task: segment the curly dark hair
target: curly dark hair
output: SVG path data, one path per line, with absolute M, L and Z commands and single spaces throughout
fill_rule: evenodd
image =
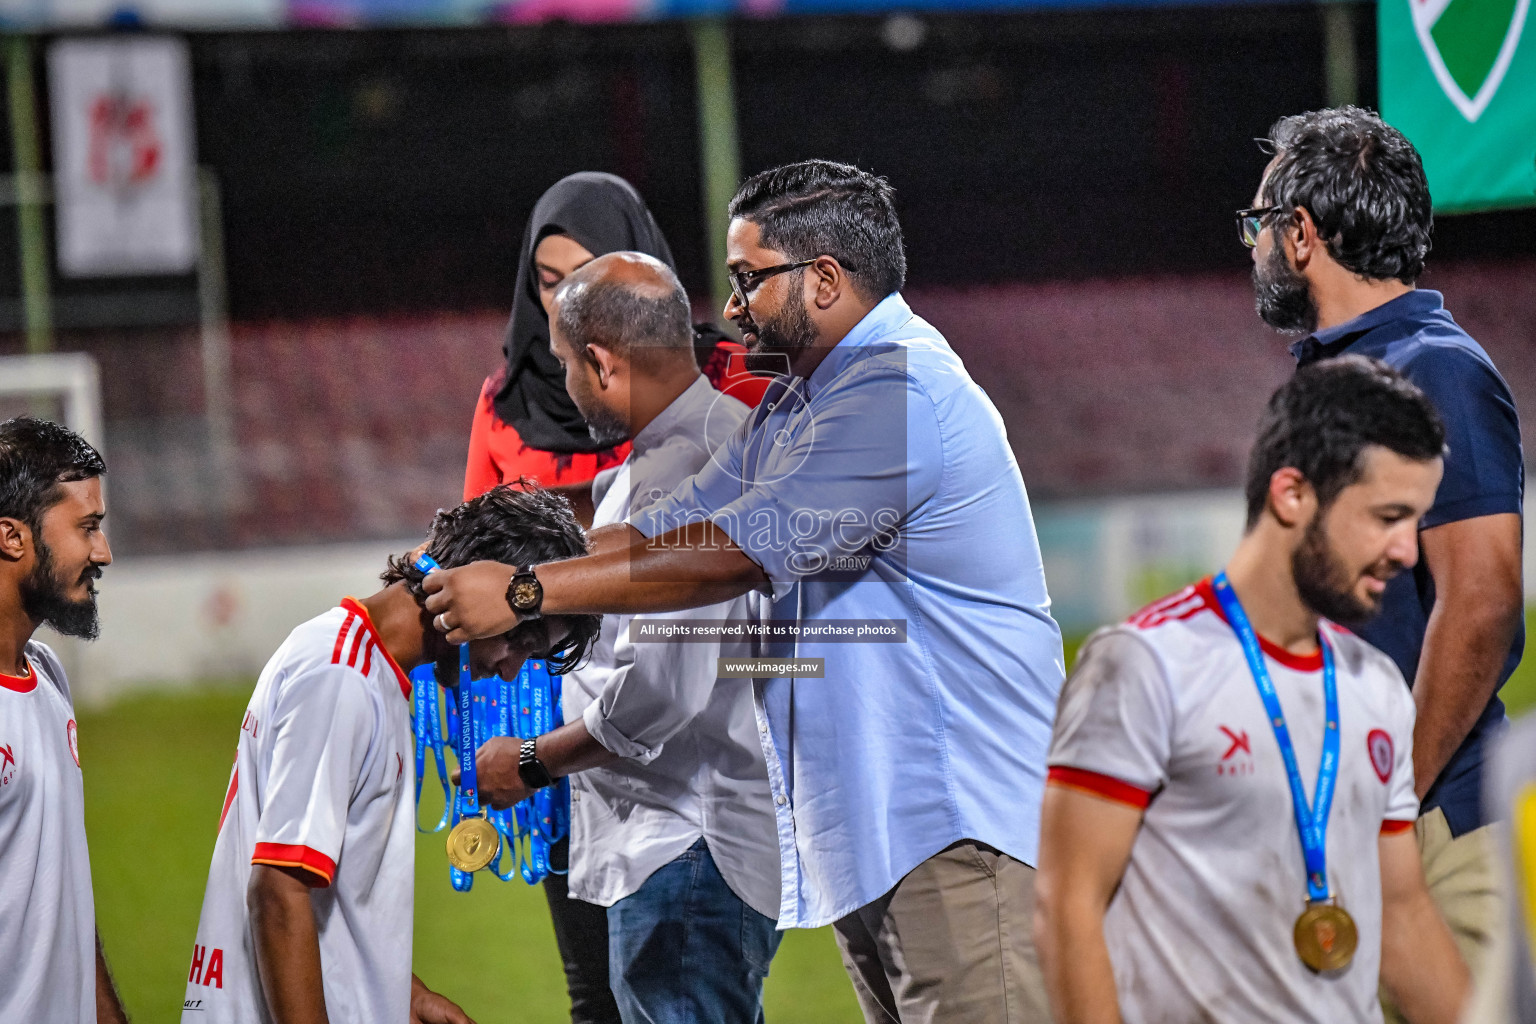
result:
M 1300 471 L 1316 492 L 1320 508 L 1327 509 L 1344 489 L 1360 480 L 1363 470 L 1362 455 L 1367 446 L 1381 446 L 1407 459 L 1425 462 L 1444 455 L 1446 438 L 1444 423 L 1426 394 L 1383 361 L 1349 355 L 1312 363 L 1302 368 L 1272 395 L 1259 424 L 1258 437 L 1250 453 L 1245 489 L 1248 528 L 1252 528 L 1264 512 L 1271 478 L 1280 469 L 1290 467 Z
M 524 567 L 588 554 L 586 537 L 567 499 L 519 480 L 519 488 L 501 485 L 450 510 L 439 510 L 430 527 L 425 552 L 446 569 L 486 560 Z M 545 656 L 553 674 L 562 674 L 577 666 L 588 655 L 597 638 L 601 622 L 599 615 L 572 615 L 560 617 L 570 623 L 570 631 L 560 645 Z M 386 586 L 401 582 L 420 604 L 426 599 L 421 585 L 425 575 L 413 565 L 412 554 L 391 556 L 381 579 Z
M 1309 211 L 1332 259 L 1352 272 L 1376 280 L 1395 279 L 1411 286 L 1423 272 L 1430 246 L 1433 221 L 1430 194 L 1420 155 L 1405 136 L 1372 112 L 1352 105 L 1289 116 L 1276 122 L 1260 146 L 1278 157 L 1264 184 L 1264 204 L 1282 207 L 1286 217 L 1298 206 Z

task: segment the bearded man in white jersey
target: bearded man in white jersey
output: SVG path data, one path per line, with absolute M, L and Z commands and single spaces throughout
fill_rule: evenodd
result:
M 1037 938 L 1057 1024 L 1184 1021 L 1379 1022 L 1378 979 L 1414 1024 L 1452 1024 L 1468 993 L 1468 973 L 1427 890 L 1411 828 L 1418 812 L 1412 772 L 1413 701 L 1394 662 L 1344 628 L 1375 613 L 1388 579 L 1417 560 L 1417 524 L 1432 503 L 1442 474 L 1445 428 L 1423 393 L 1381 362 L 1350 356 L 1305 367 L 1271 398 L 1249 461 L 1247 531 L 1224 570 L 1089 638 L 1061 696 L 1050 754 L 1039 868 Z
M 69 683 L 53 651 L 32 636 L 45 623 L 63 635 L 94 639 L 99 631 L 94 581 L 113 559 L 101 525 L 105 514 L 100 477 L 107 469 L 99 454 L 78 435 L 52 422 L 22 417 L 0 423 L 0 951 L 0 1021 L 118 1023 L 127 1019 L 106 964 L 97 933 L 83 810 L 83 784 Z
M 458 677 L 459 649 L 445 643 L 423 609 L 422 574 L 406 557 L 396 557 L 382 576 L 385 589 L 360 600 L 351 599 L 295 629 L 262 672 L 243 720 L 194 946 L 182 1024 L 407 1024 L 473 1024 L 461 1008 L 427 988 L 411 971 L 416 779 L 409 670 L 433 662 L 439 680 L 451 683 Z M 488 558 L 532 564 L 585 554 L 585 537 L 565 501 L 547 492 L 499 487 L 435 517 L 424 551 L 445 568 Z M 581 660 L 599 631 L 596 615 L 532 618 L 505 635 L 471 642 L 468 657 L 473 675 L 515 677 L 527 657 L 546 658 L 557 674 Z

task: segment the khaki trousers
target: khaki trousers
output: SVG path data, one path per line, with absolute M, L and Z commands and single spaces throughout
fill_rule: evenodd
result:
M 962 840 L 919 865 L 885 895 L 834 923 L 839 947 L 867 1024 L 1049 1024 L 1050 1018 L 1033 937 L 1034 869 L 977 841 Z
M 1490 949 L 1506 927 L 1508 909 L 1500 875 L 1499 844 L 1504 826 L 1497 822 L 1453 838 L 1442 809 L 1436 808 L 1417 819 L 1414 828 L 1429 889 L 1471 973 L 1475 991 L 1493 965 Z M 1405 1019 L 1382 990 L 1381 995 L 1386 1024 L 1407 1024 Z

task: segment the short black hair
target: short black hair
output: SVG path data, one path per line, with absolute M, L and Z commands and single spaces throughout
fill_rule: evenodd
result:
M 763 246 L 785 253 L 792 262 L 827 254 L 836 259 L 856 287 L 867 299 L 878 300 L 904 287 L 906 266 L 903 236 L 893 202 L 894 190 L 887 180 L 850 165 L 823 160 L 809 160 L 785 165 L 756 174 L 742 183 L 728 208 L 729 218 L 746 220 L 758 225 Z
M 1423 272 L 1430 246 L 1433 221 L 1430 192 L 1419 153 L 1407 138 L 1373 112 L 1352 105 L 1283 117 L 1271 128 L 1265 145 L 1279 156 L 1264 185 L 1264 204 L 1282 207 L 1287 214 L 1298 206 L 1308 210 L 1331 257 L 1351 272 L 1376 280 L 1395 279 L 1411 286 Z
M 560 331 L 579 354 L 589 344 L 603 345 L 630 361 L 653 365 L 671 358 L 684 358 L 694 365 L 694 335 L 688 296 L 673 271 L 657 260 L 657 269 L 671 289 L 663 294 L 652 288 L 630 285 L 610 280 L 586 281 L 579 270 L 563 282 L 557 292 L 555 321 Z
M 1327 508 L 1345 488 L 1359 481 L 1363 470 L 1363 453 L 1368 446 L 1381 446 L 1409 460 L 1428 461 L 1445 454 L 1444 423 L 1425 393 L 1384 362 L 1360 356 L 1343 356 L 1306 365 L 1273 394 L 1261 419 L 1257 439 L 1251 451 L 1246 479 L 1247 525 L 1251 529 L 1264 513 L 1272 474 L 1286 467 L 1297 469 L 1314 488 L 1321 508 Z
M 588 554 L 586 536 L 565 498 L 520 481 L 521 490 L 503 484 L 450 510 L 439 510 L 430 527 L 425 551 L 443 568 L 453 568 L 484 559 L 524 567 Z M 596 615 L 567 615 L 572 628 L 563 642 L 545 656 L 553 673 L 560 674 L 578 665 L 588 654 L 597 637 L 602 618 Z M 387 586 L 401 581 L 420 604 L 426 599 L 421 585 L 425 575 L 413 565 L 412 555 L 391 556 L 381 579 Z
M 99 477 L 106 473 L 106 464 L 97 450 L 75 432 L 51 421 L 22 416 L 0 422 L 0 517 L 19 519 L 36 534 L 40 529 L 43 515 L 63 497 L 62 484 Z

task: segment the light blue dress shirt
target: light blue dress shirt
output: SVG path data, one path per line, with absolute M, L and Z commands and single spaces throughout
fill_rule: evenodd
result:
M 1046 754 L 1064 669 L 1060 631 L 1051 616 L 1042 563 L 1025 488 L 998 412 L 941 335 L 894 293 L 878 304 L 825 358 L 809 378 L 779 377 L 742 427 L 670 496 L 629 518 L 630 525 L 649 538 L 705 518 L 718 524 L 768 575 L 773 589 L 772 618 L 811 626 L 831 620 L 898 620 L 906 623 L 904 642 L 839 642 L 805 637 L 762 647 L 763 655 L 824 658 L 824 677 L 758 679 L 754 698 L 774 797 L 782 876 L 780 928 L 823 926 L 882 896 L 917 865 L 960 839 L 976 839 L 1031 865 L 1036 857 Z

